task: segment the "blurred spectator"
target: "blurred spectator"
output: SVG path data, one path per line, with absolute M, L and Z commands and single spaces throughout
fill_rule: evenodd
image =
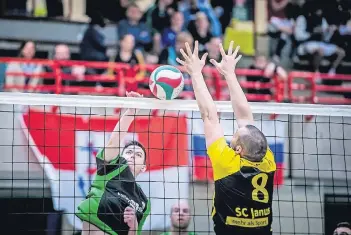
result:
M 215 11 L 219 11 L 217 10 L 218 8 L 221 12 L 221 14 L 219 15 L 217 14 L 218 17 L 222 27 L 222 32 L 225 32 L 225 30 L 231 22 L 232 18 L 232 12 L 234 4 L 234 1 L 232 0 L 228 0 L 226 1 L 211 1 L 211 5 L 215 8 Z
M 73 75 L 77 81 L 71 80 L 66 80 L 64 78 L 62 84 L 66 86 L 78 85 L 78 83 L 84 79 L 84 76 L 85 70 L 84 66 L 60 66 L 60 69 L 61 73 L 69 75 Z M 53 59 L 57 61 L 63 60 L 62 61 L 70 60 L 71 56 L 69 47 L 65 44 L 60 44 L 55 46 Z M 44 85 L 52 85 L 56 82 L 54 78 L 50 79 L 44 79 L 43 82 Z M 52 67 L 46 66 L 45 65 L 44 70 L 44 71 L 50 73 L 54 72 Z
M 334 61 L 329 71 L 329 74 L 334 75 L 336 69 L 339 65 L 345 55 L 345 51 L 341 48 L 334 44 L 329 43 L 329 41 L 336 29 L 336 25 L 329 26 L 326 20 L 323 16 L 323 12 L 320 7 L 307 5 L 305 3 L 304 10 L 304 14 L 297 17 L 295 27 L 294 36 L 298 44 L 297 51 L 298 56 L 309 55 L 313 56 L 313 71 L 319 73 L 320 63 L 323 57 L 330 57 L 333 55 L 337 55 L 337 57 Z
M 176 62 L 176 57 L 182 58 L 182 56 L 180 53 L 180 49 L 184 49 L 185 51 L 185 43 L 187 42 L 190 46 L 193 45 L 194 41 L 193 37 L 188 33 L 186 32 L 182 32 L 177 35 L 176 40 L 175 47 L 170 46 L 170 47 L 164 49 L 160 54 L 158 63 L 161 64 L 166 64 L 176 66 L 180 65 Z
M 31 62 L 10 62 L 7 68 L 6 73 L 25 73 L 25 75 L 6 75 L 6 86 L 23 86 L 27 85 L 31 87 L 26 90 L 27 91 L 32 92 L 36 90 L 36 86 L 40 84 L 41 80 L 37 77 L 31 76 L 33 75 L 42 73 L 43 69 L 41 65 L 35 64 Z M 35 58 L 36 50 L 36 44 L 32 41 L 28 41 L 22 43 L 19 49 L 19 53 L 18 57 L 26 59 L 31 59 Z M 23 88 L 12 88 L 8 91 L 23 91 Z
M 211 5 L 206 2 L 206 4 L 202 3 L 198 3 L 198 0 L 185 0 L 178 9 L 183 12 L 184 16 L 185 23 L 185 27 L 188 28 L 190 24 L 194 24 L 196 13 L 200 11 L 206 14 L 206 15 L 210 22 L 210 27 L 212 35 L 217 37 L 222 35 L 222 28 L 217 16 L 216 15 Z
M 137 64 L 137 57 L 136 57 L 134 49 L 135 49 L 135 41 L 134 36 L 130 34 L 126 34 L 120 38 L 117 53 L 115 58 L 115 62 L 120 63 L 127 63 L 131 65 L 132 66 Z
M 334 231 L 333 235 L 351 235 L 351 227 L 350 223 L 346 222 L 342 222 L 338 224 L 337 225 L 337 226 L 335 230 Z
M 105 43 L 105 37 L 102 31 L 105 26 L 105 23 L 103 18 L 100 14 L 96 13 L 92 17 L 89 25 L 87 29 L 84 34 L 82 41 L 80 44 L 80 51 L 81 59 L 87 61 L 108 61 L 108 58 L 106 53 L 107 49 L 107 47 Z
M 182 13 L 180 12 L 174 12 L 174 13 L 171 18 L 171 25 L 170 27 L 165 29 L 162 34 L 162 47 L 170 47 L 168 46 L 174 47 L 176 42 L 176 38 L 177 34 L 183 31 L 184 27 L 184 18 Z
M 135 68 L 134 65 L 139 65 L 139 69 L 134 70 L 132 69 L 128 69 L 123 76 L 129 79 L 133 79 L 135 83 L 122 83 L 123 89 L 127 89 L 129 91 L 136 91 L 140 81 L 144 79 L 145 74 L 143 54 L 139 51 L 135 49 L 135 40 L 133 35 L 128 34 L 120 38 L 118 46 L 117 53 L 115 58 L 115 62 L 120 63 L 125 63 Z M 112 72 L 109 73 L 112 74 Z
M 165 28 L 169 27 L 170 25 L 170 21 L 172 13 L 173 15 L 174 9 L 170 6 L 173 2 L 173 0 L 156 0 L 156 3 L 148 10 L 146 20 L 147 20 L 147 24 L 150 29 L 152 29 L 153 39 L 153 45 L 154 43 L 153 49 L 155 54 L 159 54 L 161 51 L 161 34 Z
M 12 16 L 29 16 L 29 14 L 27 11 L 27 0 L 6 0 L 1 2 L 3 3 L 1 4 L 5 4 L 5 15 Z
M 347 57 L 347 61 L 350 61 L 351 49 L 351 44 L 349 43 L 351 38 L 351 26 L 350 22 L 351 16 L 350 11 L 351 13 L 351 1 L 347 0 L 336 0 L 324 5 L 326 9 L 325 12 L 325 16 L 327 20 L 330 25 L 335 25 L 337 28 L 329 41 L 337 45 L 345 50 Z
M 223 42 L 222 41 L 221 38 L 217 37 L 214 37 L 210 39 L 210 40 L 206 45 L 206 49 L 208 53 L 208 58 L 215 59 L 213 60 L 220 61 L 221 57 L 221 54 L 219 48 L 219 44 Z M 213 64 L 209 62 L 209 60 L 206 61 L 206 62 L 208 66 L 213 66 Z
M 161 235 L 174 235 L 178 234 L 187 235 L 196 235 L 196 233 L 188 231 L 189 223 L 190 225 L 191 217 L 190 210 L 188 202 L 184 200 L 179 200 L 179 202 L 178 202 L 172 206 L 171 211 L 170 219 L 171 221 L 171 227 L 169 232 L 162 233 Z
M 121 20 L 118 24 L 118 31 L 119 37 L 123 37 L 124 35 L 129 34 L 133 35 L 135 39 L 136 48 L 143 50 L 149 51 L 152 47 L 152 39 L 150 30 L 145 23 L 141 22 L 140 23 L 141 16 L 142 18 L 142 13 L 138 6 L 137 5 L 133 3 L 128 6 L 127 11 L 127 19 L 123 20 Z
M 64 10 L 63 1 L 61 0 L 46 0 L 47 13 L 47 17 L 52 18 L 64 19 Z M 69 11 L 67 16 L 68 18 L 69 19 L 72 12 L 72 8 L 73 0 L 69 0 L 69 4 L 68 9 Z
M 246 0 L 233 0 L 235 3 L 232 10 L 232 18 L 241 21 L 246 21 L 250 20 L 250 13 L 248 8 L 246 5 Z
M 129 4 L 130 4 L 130 0 L 104 0 L 104 4 L 96 0 L 86 0 L 86 14 L 90 17 L 92 17 L 95 13 L 97 11 L 101 12 L 102 15 L 107 19 L 113 22 L 117 23 L 121 20 L 126 18 L 126 10 Z
M 148 27 L 156 32 L 153 33 L 162 33 L 164 29 L 170 26 L 170 24 L 171 16 L 174 10 L 170 6 L 173 2 L 173 0 L 156 0 L 156 3 L 150 8 L 146 14 L 147 15 L 146 20 Z
M 287 18 L 286 11 L 285 12 L 285 7 L 288 5 L 289 1 L 290 0 L 269 0 L 267 1 L 268 5 L 268 10 L 269 18 L 274 17 L 280 18 L 283 19 Z
M 254 60 L 254 64 L 249 67 L 249 69 L 259 70 L 263 71 L 263 75 L 253 75 L 247 76 L 246 80 L 249 82 L 265 83 L 269 83 L 276 73 L 278 75 L 279 79 L 286 80 L 288 76 L 286 71 L 281 67 L 280 66 L 276 66 L 273 62 L 269 62 L 266 57 L 261 55 L 257 55 Z M 250 94 L 266 94 L 271 95 L 272 93 L 270 89 L 264 89 L 258 88 L 256 89 L 250 88 L 246 91 Z
M 185 45 L 186 41 L 188 43 L 190 47 L 192 47 L 194 42 L 193 37 L 187 32 L 181 32 L 177 35 L 176 40 L 175 47 L 168 47 L 164 49 L 163 50 L 160 55 L 159 58 L 158 64 L 164 64 L 176 66 L 180 66 L 176 60 L 177 57 L 182 58 L 182 56 L 180 53 L 180 49 L 186 50 Z M 192 89 L 191 85 L 185 85 L 184 88 L 185 91 L 192 91 Z M 185 73 L 184 72 L 183 76 L 185 80 L 186 80 L 190 79 L 189 75 Z M 187 96 L 188 94 L 183 98 L 192 98 L 191 96 Z
M 270 56 L 273 56 L 275 61 L 280 61 L 280 57 L 282 56 L 282 51 L 285 45 L 290 45 L 294 43 L 293 34 L 294 27 L 295 25 L 295 21 L 299 14 L 300 6 L 295 3 L 289 2 L 284 8 L 284 14 L 278 17 L 276 16 L 272 16 L 269 21 L 269 28 L 268 26 L 269 35 L 271 40 L 277 40 L 274 46 L 270 48 Z M 289 51 L 292 52 L 292 50 Z
M 203 12 L 199 12 L 197 13 L 196 14 L 196 18 L 194 26 L 190 25 L 189 26 L 188 31 L 190 32 L 193 37 L 194 41 L 198 40 L 199 44 L 199 52 L 202 53 L 206 50 L 205 46 L 207 42 L 208 43 L 212 37 L 212 35 L 210 31 L 210 27 L 209 22 L 206 16 Z

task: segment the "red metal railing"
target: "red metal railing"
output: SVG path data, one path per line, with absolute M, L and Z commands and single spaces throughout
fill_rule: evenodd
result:
M 52 72 L 43 72 L 35 74 L 29 74 L 7 71 L 5 76 L 25 76 L 33 79 L 50 80 L 55 82 L 51 85 L 39 85 L 32 87 L 23 84 L 19 85 L 12 85 L 5 82 L 4 90 L 31 90 L 37 92 L 47 92 L 61 94 L 76 94 L 83 93 L 105 95 L 111 95 L 124 96 L 125 90 L 135 90 L 147 96 L 152 95 L 148 87 L 150 73 L 160 65 L 141 65 L 131 66 L 127 64 L 103 62 L 71 61 L 41 60 L 37 59 L 29 60 L 18 58 L 4 58 L 0 58 L 0 63 L 31 63 L 47 67 Z M 248 101 L 274 101 L 279 102 L 283 100 L 284 89 L 284 85 L 275 75 L 270 83 L 252 82 L 240 81 L 241 86 L 246 89 L 273 89 L 273 95 L 247 94 Z M 209 67 L 205 67 L 203 71 L 206 83 L 213 97 L 217 100 L 229 100 L 229 95 L 226 82 L 216 69 Z M 63 72 L 63 67 L 68 67 L 72 68 L 77 66 L 84 66 L 85 70 L 94 69 L 104 70 L 105 72 L 101 74 L 84 74 L 82 79 L 73 74 L 68 74 Z M 77 84 L 73 85 L 66 85 L 65 81 L 74 81 L 104 83 L 110 83 L 110 87 L 89 87 Z M 237 76 L 259 76 L 263 74 L 261 70 L 236 69 Z M 181 97 L 186 98 L 195 98 L 192 90 L 182 92 Z M 191 86 L 190 79 L 186 79 L 185 84 Z M 181 71 L 185 72 L 182 67 L 178 67 Z
M 35 74 L 28 74 L 21 72 L 6 71 L 5 76 L 20 76 L 29 77 L 32 79 L 51 80 L 53 85 L 38 85 L 34 87 L 22 84 L 9 84 L 5 82 L 4 90 L 11 90 L 16 89 L 20 91 L 44 92 L 70 94 L 78 94 L 83 93 L 103 95 L 109 95 L 124 96 L 125 90 L 135 90 L 147 96 L 151 95 L 148 85 L 150 73 L 160 65 L 141 65 L 131 66 L 127 64 L 103 62 L 71 61 L 39 60 L 37 59 L 29 60 L 18 58 L 0 58 L 0 63 L 9 63 L 11 62 L 30 63 L 48 67 L 50 72 L 43 72 Z M 284 82 L 275 75 L 269 83 L 255 82 L 248 82 L 243 79 L 239 80 L 241 85 L 244 89 L 255 89 L 257 90 L 268 89 L 272 91 L 272 95 L 268 94 L 246 94 L 249 101 L 269 101 L 282 102 L 286 97 L 292 102 L 305 103 L 340 104 L 351 104 L 351 99 L 344 98 L 343 93 L 351 93 L 351 86 L 339 85 L 324 85 L 317 83 L 316 76 L 321 79 L 327 81 L 339 81 L 339 83 L 351 82 L 351 75 L 345 75 L 339 74 L 332 76 L 325 74 L 318 74 L 307 72 L 291 71 L 288 76 L 288 81 Z M 230 100 L 226 82 L 217 70 L 211 67 L 205 67 L 203 71 L 206 83 L 214 99 L 219 100 Z M 74 68 L 72 67 L 83 66 L 87 72 L 90 69 L 99 69 L 105 71 L 101 74 L 85 73 L 82 77 L 78 77 L 73 73 L 68 74 L 63 71 L 64 67 Z M 238 77 L 245 76 L 260 76 L 264 73 L 259 70 L 241 69 L 237 69 L 236 73 Z M 74 85 L 66 84 L 67 81 L 79 81 L 105 84 L 109 82 L 110 86 L 104 87 L 88 86 L 78 83 Z M 181 98 L 194 98 L 194 93 L 190 90 L 182 92 Z M 186 79 L 185 84 L 191 86 L 191 79 Z M 284 88 L 287 82 L 287 91 Z M 184 72 L 183 67 L 178 68 Z M 283 96 L 287 92 L 287 97 Z
M 351 86 L 345 87 L 343 83 L 351 82 L 351 75 L 345 75 L 341 74 L 333 75 L 323 74 L 319 74 L 308 72 L 302 72 L 294 71 L 289 73 L 288 81 L 289 89 L 288 87 L 289 99 L 293 102 L 303 103 L 334 104 L 351 104 L 351 99 L 344 98 L 343 95 L 345 93 L 351 93 Z M 336 81 L 342 85 L 333 85 L 329 84 L 327 85 L 323 84 L 323 81 Z

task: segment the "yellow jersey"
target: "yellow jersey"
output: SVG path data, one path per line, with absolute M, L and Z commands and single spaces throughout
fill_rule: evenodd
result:
M 222 137 L 214 142 L 208 147 L 207 152 L 211 160 L 215 183 L 215 190 L 213 200 L 212 216 L 214 223 L 214 229 L 217 234 L 233 234 L 238 235 L 255 234 L 264 235 L 272 234 L 271 230 L 272 218 L 272 199 L 274 174 L 276 170 L 276 165 L 273 152 L 268 148 L 265 156 L 261 162 L 252 162 L 239 156 L 233 149 L 229 147 L 224 137 Z

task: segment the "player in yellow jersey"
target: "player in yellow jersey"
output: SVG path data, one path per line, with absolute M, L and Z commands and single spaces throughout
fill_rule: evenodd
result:
M 268 146 L 266 138 L 262 132 L 254 126 L 253 114 L 244 93 L 241 88 L 234 71 L 235 67 L 241 56 L 237 56 L 239 47 L 233 52 L 233 42 L 231 42 L 227 55 L 220 43 L 219 47 L 223 59 L 219 62 L 212 59 L 210 61 L 226 79 L 230 93 L 232 106 L 239 128 L 234 134 L 229 147 L 224 136 L 224 132 L 220 124 L 215 104 L 206 86 L 202 73 L 207 55 L 206 53 L 200 60 L 198 54 L 198 42 L 195 42 L 194 51 L 191 51 L 190 46 L 186 43 L 186 51 L 180 51 L 185 60 L 177 58 L 178 62 L 186 68 L 191 77 L 195 95 L 204 124 L 207 152 L 211 160 L 214 173 L 215 187 L 215 193 L 213 201 L 212 217 L 214 224 L 214 229 L 217 235 L 233 234 L 238 235 L 272 235 L 271 227 L 272 221 L 272 208 L 273 180 L 276 166 L 273 154 Z

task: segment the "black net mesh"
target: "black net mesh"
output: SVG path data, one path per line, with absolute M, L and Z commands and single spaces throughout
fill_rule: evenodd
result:
M 121 114 L 119 109 L 107 108 L 64 107 L 50 106 L 24 106 L 4 104 L 0 106 L 0 148 L 1 152 L 0 177 L 0 188 L 1 218 L 5 232 L 13 234 L 79 234 L 82 227 L 81 221 L 75 214 L 79 205 L 91 191 L 91 185 L 97 174 L 95 157 L 108 141 L 109 137 Z M 279 114 L 255 114 L 256 125 L 266 135 L 270 148 L 274 152 L 277 169 L 274 180 L 273 211 L 273 234 L 332 234 L 339 222 L 351 222 L 350 206 L 351 150 L 351 116 L 333 116 L 325 106 L 325 116 L 318 116 Z M 160 234 L 178 228 L 185 228 L 197 234 L 214 234 L 211 212 L 214 187 L 211 163 L 206 153 L 206 147 L 202 121 L 197 111 L 184 111 L 142 110 L 130 127 L 129 133 L 123 143 L 133 140 L 140 141 L 146 148 L 146 170 L 137 177 L 136 181 L 151 203 L 150 214 L 145 221 L 142 234 Z M 220 117 L 227 141 L 231 139 L 236 129 L 235 119 L 233 113 L 220 113 Z M 118 218 L 123 220 L 123 214 L 116 212 Z M 148 206 L 140 204 L 143 209 Z

